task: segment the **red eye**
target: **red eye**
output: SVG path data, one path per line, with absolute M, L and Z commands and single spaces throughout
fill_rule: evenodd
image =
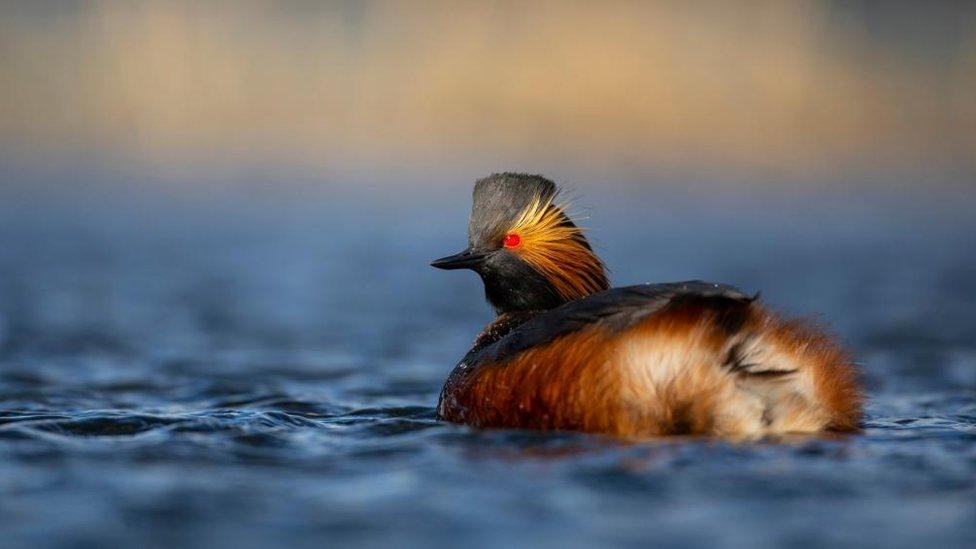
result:
M 504 247 L 509 248 L 515 248 L 521 245 L 521 239 L 519 235 L 514 233 L 510 233 L 504 236 L 503 243 Z

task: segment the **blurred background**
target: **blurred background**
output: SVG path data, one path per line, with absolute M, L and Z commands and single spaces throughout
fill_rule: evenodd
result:
M 477 545 L 603 541 L 764 545 L 881 542 L 893 546 L 972 541 L 976 474 L 976 266 L 971 239 L 976 220 L 976 3 L 960 1 L 578 2 L 179 2 L 10 2 L 0 4 L 0 521 L 14 542 L 55 546 L 94 544 L 320 544 L 322 540 L 450 544 L 462 535 Z M 435 422 L 432 412 L 441 383 L 490 314 L 474 274 L 434 272 L 428 261 L 463 248 L 473 180 L 499 170 L 541 173 L 567 188 L 616 284 L 699 278 L 734 283 L 782 310 L 830 325 L 861 362 L 872 398 L 865 437 L 746 448 L 699 444 L 626 447 L 579 437 L 480 434 Z
M 815 187 L 818 194 L 872 185 L 872 191 L 947 191 L 971 186 L 974 170 L 976 54 L 973 7 L 969 2 L 754 2 L 732 5 L 721 2 L 510 3 L 506 2 L 4 2 L 2 24 L 3 101 L 0 105 L 4 166 L 48 173 L 103 170 L 149 191 L 187 194 L 218 181 L 245 181 L 283 192 L 289 187 L 314 187 L 318 193 L 360 182 L 393 187 L 461 186 L 478 174 L 506 168 L 541 172 L 596 188 L 616 184 L 648 186 L 708 181 L 718 186 Z

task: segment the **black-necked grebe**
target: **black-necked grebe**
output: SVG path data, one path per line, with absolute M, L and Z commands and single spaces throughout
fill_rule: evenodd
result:
M 610 288 L 604 267 L 581 231 L 558 202 L 559 189 L 542 176 L 506 173 L 493 175 L 475 182 L 467 250 L 431 263 L 441 269 L 472 269 L 482 277 L 487 299 L 498 313 L 448 378 L 440 397 L 437 414 L 445 420 L 482 427 L 580 431 L 627 436 L 698 434 L 751 438 L 785 433 L 856 429 L 861 416 L 861 397 L 852 361 L 831 339 L 799 321 L 783 319 L 767 311 L 753 298 L 730 286 L 697 281 Z

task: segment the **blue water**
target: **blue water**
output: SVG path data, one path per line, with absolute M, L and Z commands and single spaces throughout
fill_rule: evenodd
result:
M 976 540 L 976 266 L 967 218 L 911 208 L 793 202 L 773 216 L 767 204 L 703 205 L 679 197 L 667 203 L 623 192 L 600 197 L 587 223 L 618 284 L 696 278 L 723 280 L 762 294 L 776 308 L 828 322 L 859 358 L 871 398 L 863 434 L 734 444 L 717 440 L 676 439 L 629 443 L 597 436 L 473 430 L 436 421 L 433 410 L 441 383 L 489 315 L 474 275 L 433 271 L 426 262 L 462 247 L 468 190 L 448 192 L 442 203 L 343 196 L 240 205 L 209 196 L 202 207 L 190 201 L 40 205 L 7 203 L 0 226 L 0 547 L 320 547 L 326 545 L 470 547 L 628 545 L 735 547 L 813 546 L 972 547 Z

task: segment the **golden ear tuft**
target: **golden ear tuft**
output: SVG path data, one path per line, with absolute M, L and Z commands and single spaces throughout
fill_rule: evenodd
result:
M 590 249 L 581 229 L 573 224 L 564 212 L 565 205 L 556 205 L 551 198 L 536 200 L 525 209 L 505 235 L 518 235 L 519 245 L 509 249 L 546 277 L 564 299 L 571 301 L 607 289 L 609 285 L 602 262 Z

